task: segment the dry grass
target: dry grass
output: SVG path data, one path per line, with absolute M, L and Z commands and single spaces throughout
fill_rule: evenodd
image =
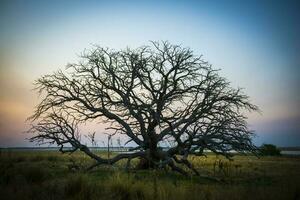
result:
M 56 152 L 48 151 L 23 151 L 1 151 L 0 156 L 0 199 L 96 199 L 108 199 L 122 200 L 133 199 L 148 200 L 152 199 L 165 200 L 170 199 L 174 200 L 185 199 L 241 199 L 245 200 L 250 199 L 300 199 L 300 157 L 266 157 L 258 158 L 251 156 L 235 156 L 234 161 L 229 161 L 221 157 L 210 155 L 207 157 L 195 157 L 191 158 L 192 162 L 203 174 L 220 178 L 225 181 L 220 183 L 197 177 L 192 177 L 188 178 L 169 171 L 168 172 L 155 170 L 147 171 L 125 172 L 121 163 L 113 167 L 104 166 L 85 174 L 79 171 L 70 170 L 67 166 L 73 163 L 83 168 L 92 162 L 87 157 L 80 153 L 76 153 L 72 155 L 62 155 Z

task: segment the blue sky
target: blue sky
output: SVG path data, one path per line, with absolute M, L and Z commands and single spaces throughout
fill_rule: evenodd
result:
M 195 54 L 200 54 L 216 68 L 221 69 L 221 74 L 229 79 L 233 86 L 243 87 L 254 103 L 260 107 L 262 114 L 249 114 L 249 126 L 256 131 L 257 135 L 255 139 L 256 144 L 267 143 L 274 143 L 281 146 L 300 146 L 300 115 L 299 108 L 300 96 L 298 91 L 300 79 L 300 62 L 298 57 L 300 50 L 300 27 L 299 23 L 300 15 L 298 1 L 1 1 L 0 10 L 0 146 L 32 146 L 24 138 L 29 136 L 22 133 L 26 128 L 25 118 L 31 114 L 38 98 L 32 90 L 32 82 L 41 75 L 63 68 L 69 62 L 76 62 L 80 53 L 93 44 L 97 44 L 117 49 L 148 44 L 150 40 L 168 40 L 172 43 L 189 47 L 194 50 Z

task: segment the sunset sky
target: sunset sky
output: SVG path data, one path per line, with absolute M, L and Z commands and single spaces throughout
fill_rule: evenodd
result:
M 26 140 L 31 135 L 24 133 L 28 126 L 25 120 L 32 112 L 39 99 L 32 85 L 33 81 L 42 75 L 54 72 L 59 69 L 64 69 L 67 63 L 78 61 L 78 56 L 85 48 L 89 48 L 94 44 L 117 49 L 129 47 L 133 48 L 148 44 L 150 40 L 167 40 L 174 44 L 190 47 L 198 55 L 203 54 L 203 58 L 209 62 L 236 87 L 240 85 L 251 98 L 251 102 L 259 106 L 262 113 L 249 114 L 249 122 L 250 128 L 256 130 L 255 144 L 272 143 L 281 146 L 300 146 L 300 37 L 300 5 L 295 1 L 167 1 L 37 1 L 1 0 L 0 5 L 0 147 L 35 146 Z M 91 132 L 94 127 L 90 125 Z

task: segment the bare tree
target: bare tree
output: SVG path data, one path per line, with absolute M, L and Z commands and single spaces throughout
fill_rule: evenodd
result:
M 107 156 L 109 160 L 110 156 L 110 147 L 113 148 L 113 138 L 112 137 L 116 134 L 114 133 L 105 133 L 103 134 L 107 135 Z
M 38 91 L 43 97 L 41 101 L 37 106 L 35 112 L 30 118 L 34 122 L 30 131 L 37 133 L 30 141 L 56 143 L 60 148 L 60 152 L 73 152 L 79 149 L 95 160 L 95 164 L 90 168 L 103 164 L 113 164 L 122 159 L 131 159 L 139 157 L 148 163 L 148 168 L 168 167 L 180 173 L 187 174 L 181 167 L 185 166 L 198 175 L 198 172 L 187 159 L 189 155 L 204 155 L 204 150 L 209 150 L 215 153 L 230 157 L 232 150 L 239 152 L 252 152 L 256 149 L 251 140 L 253 133 L 247 127 L 245 111 L 258 111 L 257 107 L 249 102 L 249 97 L 240 90 L 232 88 L 227 80 L 219 75 L 217 70 L 213 69 L 210 64 L 203 60 L 201 56 L 195 56 L 190 49 L 164 42 L 152 42 L 150 46 L 145 46 L 135 49 L 129 49 L 118 51 L 97 46 L 91 50 L 84 52 L 79 63 L 69 64 L 65 72 L 59 71 L 50 75 L 46 75 L 38 79 L 35 84 Z M 119 154 L 112 158 L 105 159 L 91 152 L 87 146 L 82 144 L 79 139 L 78 124 L 94 120 L 109 125 L 107 129 L 115 133 L 128 135 L 129 140 L 137 145 L 133 153 Z M 168 149 L 158 147 L 164 140 L 173 145 Z M 73 149 L 66 149 L 64 145 L 70 145 Z
M 94 133 L 90 133 L 84 136 L 90 141 L 90 142 L 92 146 L 92 147 L 96 147 L 97 146 L 97 142 L 95 138 L 96 132 L 92 132 Z

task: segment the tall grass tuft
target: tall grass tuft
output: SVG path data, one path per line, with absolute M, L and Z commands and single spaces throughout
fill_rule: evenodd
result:
M 95 189 L 95 185 L 91 184 L 87 175 L 81 174 L 74 174 L 70 176 L 69 176 L 65 184 L 65 196 L 68 198 L 82 200 L 86 200 L 93 199 L 93 194 Z
M 109 179 L 107 185 L 108 190 L 112 193 L 111 194 L 112 199 L 121 200 L 129 200 L 131 199 L 142 200 L 146 199 L 146 196 L 150 196 L 151 191 L 149 191 L 150 187 L 143 182 L 137 180 L 133 178 L 134 177 L 130 174 L 119 172 L 115 172 Z

